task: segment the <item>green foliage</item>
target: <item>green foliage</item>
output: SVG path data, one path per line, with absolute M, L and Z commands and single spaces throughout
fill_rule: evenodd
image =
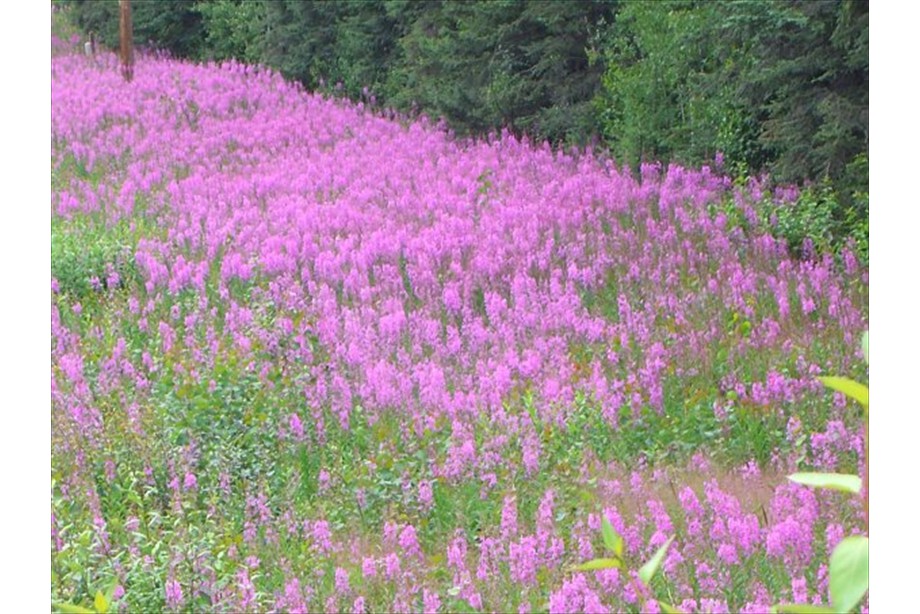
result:
M 774 2 L 746 2 L 741 0 L 652 2 L 624 0 L 608 30 L 597 39 L 605 67 L 602 88 L 594 102 L 600 129 L 614 156 L 632 166 L 644 161 L 675 161 L 696 165 L 710 162 L 718 151 L 724 155 L 726 168 L 736 176 L 765 171 L 784 184 L 827 180 L 821 187 L 806 192 L 795 210 L 777 211 L 778 232 L 795 248 L 808 236 L 822 248 L 832 237 L 853 236 L 861 253 L 868 251 L 868 2 L 857 0 L 830 0 Z
M 794 199 L 778 198 L 773 190 L 765 191 L 755 205 L 759 224 L 773 236 L 785 242 L 792 255 L 798 258 L 809 258 L 826 253 L 840 255 L 844 248 L 853 253 L 861 263 L 868 263 L 868 201 L 866 197 L 865 207 L 859 210 L 847 206 L 841 194 L 827 179 L 821 182 L 803 187 Z M 728 196 L 718 205 L 712 206 L 711 214 L 721 213 L 725 215 L 730 226 L 740 228 L 746 232 L 751 229 L 752 221 L 746 217 L 745 212 L 733 196 Z M 745 177 L 735 180 L 735 187 L 743 193 L 747 192 L 750 179 Z
M 64 614 L 108 614 L 112 607 L 113 603 L 113 595 L 118 585 L 118 581 L 114 580 L 104 595 L 102 591 L 96 591 L 93 601 L 93 609 L 88 608 L 71 603 L 61 603 L 53 604 L 53 608 Z
M 388 77 L 389 100 L 402 109 L 414 108 L 437 117 L 442 115 L 459 134 L 479 134 L 505 127 L 517 132 L 526 132 L 536 139 L 583 142 L 594 132 L 590 102 L 599 84 L 600 66 L 589 61 L 588 50 L 599 23 L 612 16 L 614 3 L 601 1 L 558 3 L 552 2 L 511 0 L 485 3 L 428 3 L 416 9 L 406 33 L 399 41 L 400 54 Z
M 843 539 L 835 549 L 830 558 L 829 567 L 829 591 L 831 598 L 831 605 L 835 611 L 846 612 L 852 611 L 862 600 L 869 587 L 869 549 L 868 538 L 863 536 L 851 536 Z
M 68 11 L 69 20 L 88 35 L 93 33 L 102 45 L 114 49 L 118 47 L 119 41 L 119 18 L 117 2 L 96 2 L 89 0 L 66 0 L 59 3 L 63 10 Z
M 655 3 L 626 1 L 620 9 L 606 37 L 603 53 L 606 69 L 602 79 L 603 87 L 595 101 L 602 132 L 614 155 L 631 165 L 654 160 L 676 160 L 694 163 L 711 160 L 717 151 L 725 153 L 733 164 L 754 167 L 760 162 L 753 140 L 753 123 L 748 114 L 716 79 L 719 70 L 734 66 L 732 52 L 722 48 L 711 38 L 724 19 L 722 8 L 714 3 L 660 2 Z
M 292 0 L 265 3 L 265 24 L 264 45 L 261 60 L 266 64 L 278 69 L 287 77 L 298 80 L 311 90 L 320 90 L 356 98 L 362 96 L 365 87 L 370 92 L 378 92 L 391 63 L 396 41 L 404 25 L 392 16 L 385 2 L 350 2 L 346 3 Z
M 862 483 L 858 476 L 847 474 L 799 472 L 788 476 L 788 479 L 794 482 L 808 486 L 834 490 L 854 494 L 861 493 Z
M 667 551 L 674 539 L 674 536 L 671 536 L 638 571 L 639 578 L 647 584 L 650 584 L 652 579 L 663 561 Z
M 607 36 L 604 90 L 599 102 L 603 127 L 615 151 L 629 160 L 671 158 L 698 163 L 710 160 L 716 146 L 732 164 L 756 171 L 765 166 L 783 181 L 800 181 L 828 176 L 835 181 L 859 174 L 860 168 L 845 169 L 859 155 L 868 153 L 868 3 L 851 0 L 767 3 L 737 1 L 652 3 L 626 0 Z
M 56 604 L 55 608 L 64 614 L 96 614 L 96 610 L 93 610 L 79 606 L 67 603 Z
M 119 279 L 119 286 L 135 283 L 140 279 L 133 256 L 138 234 L 126 220 L 110 226 L 84 218 L 80 223 L 52 224 L 51 273 L 53 278 L 57 279 L 60 293 L 71 295 L 77 300 L 98 290 L 109 289 L 109 279 L 112 272 L 116 273 Z
M 806 239 L 810 241 L 817 252 L 827 251 L 836 243 L 835 238 L 837 226 L 835 216 L 836 201 L 830 187 L 826 185 L 820 188 L 806 188 L 795 201 L 788 203 L 765 203 L 764 215 L 769 217 L 768 222 L 775 237 L 785 239 L 792 253 L 799 256 L 803 256 L 803 247 Z
M 193 9 L 202 15 L 202 27 L 206 33 L 202 53 L 207 59 L 221 60 L 234 59 L 249 63 L 258 63 L 262 61 L 266 12 L 266 3 L 244 0 L 213 0 L 206 2 L 198 2 Z
M 827 387 L 843 394 L 858 402 L 868 413 L 869 397 L 868 387 L 864 385 L 846 378 L 836 377 L 820 377 L 819 380 Z
M 605 547 L 610 551 L 618 558 L 622 558 L 624 547 L 624 539 L 615 531 L 607 518 L 605 516 L 602 523 L 602 534 Z
M 761 203 L 762 213 L 774 236 L 785 240 L 794 255 L 802 256 L 804 243 L 807 238 L 817 253 L 838 252 L 844 246 L 852 247 L 863 262 L 868 262 L 868 199 L 863 210 L 845 204 L 846 200 L 829 181 L 825 180 L 821 184 L 809 186 L 803 189 L 795 201 L 787 203 L 768 201 Z
M 593 571 L 613 568 L 622 569 L 624 568 L 624 564 L 622 560 L 618 558 L 597 558 L 581 564 L 574 566 L 572 570 L 581 571 Z
M 201 14 L 196 8 L 196 0 L 158 0 L 154 2 L 135 2 L 131 4 L 134 43 L 139 47 L 152 47 L 166 50 L 178 57 L 200 59 L 203 55 L 206 34 Z M 101 43 L 115 50 L 119 44 L 119 3 L 114 1 L 84 0 L 68 0 L 64 5 L 73 11 L 75 23 L 86 33 L 95 33 Z
M 623 552 L 624 540 L 615 530 L 605 515 L 602 519 L 602 534 L 605 546 L 614 556 L 610 558 L 600 558 L 591 560 L 573 567 L 573 571 L 594 571 L 604 569 L 615 568 L 628 571 L 630 565 L 622 558 Z M 638 577 L 644 585 L 650 586 L 653 578 L 657 572 L 674 538 L 672 535 L 662 546 L 658 548 L 651 558 L 642 565 L 638 572 Z M 658 604 L 664 612 L 677 612 L 678 610 L 669 604 L 659 601 Z

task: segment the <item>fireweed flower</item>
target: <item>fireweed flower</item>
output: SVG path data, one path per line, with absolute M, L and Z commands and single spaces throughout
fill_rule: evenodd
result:
M 366 579 L 370 579 L 376 577 L 377 573 L 376 563 L 376 559 L 372 557 L 365 557 L 362 562 L 362 574 Z
M 427 588 L 423 590 L 423 611 L 427 613 L 435 613 L 439 611 L 441 607 L 441 601 L 437 591 L 429 591 Z
M 123 406 L 137 438 L 157 437 L 148 420 L 163 381 L 215 395 L 226 385 L 217 370 L 236 363 L 268 394 L 298 394 L 302 404 L 269 418 L 266 431 L 322 448 L 336 431 L 374 425 L 384 414 L 397 417 L 400 437 L 445 439 L 446 448 L 421 474 L 405 470 L 401 478 L 410 515 L 385 531 L 379 572 L 373 557 L 362 561 L 362 576 L 388 575 L 387 599 L 355 597 L 354 608 L 428 608 L 442 586 L 422 587 L 426 530 L 411 515 L 435 505 L 431 479 L 477 483 L 492 505 L 512 480 L 554 468 L 555 429 L 571 429 L 575 400 L 592 399 L 611 428 L 620 429 L 633 411 L 664 410 L 664 391 L 705 376 L 715 364 L 737 374 L 755 354 L 763 359 L 743 382 L 729 374 L 717 382 L 723 393 L 699 401 L 721 420 L 744 402 L 773 406 L 789 424 L 789 441 L 821 466 L 862 452 L 858 435 L 832 424 L 810 431 L 789 413 L 803 395 L 820 393 L 815 374 L 845 371 L 861 357 L 827 342 L 867 321 L 856 285 L 866 273 L 850 250 L 842 250 L 842 272 L 830 260 L 799 261 L 761 222 L 760 197 L 778 202 L 795 196 L 758 179 L 741 189 L 711 170 L 644 164 L 638 180 L 588 153 L 578 156 L 529 145 L 509 135 L 467 144 L 420 122 L 404 125 L 343 103 L 332 104 L 286 83 L 275 73 L 238 64 L 196 66 L 149 57 L 129 89 L 83 58 L 55 58 L 52 155 L 56 167 L 72 158 L 95 177 L 74 177 L 51 197 L 55 217 L 96 216 L 107 224 L 126 222 L 137 242 L 92 284 L 125 290 L 127 308 L 115 308 L 105 330 L 67 293 L 52 296 L 52 391 L 57 457 L 79 469 L 59 490 L 65 498 L 82 491 L 82 482 L 118 481 L 127 468 L 93 467 L 118 421 L 103 420 L 103 409 Z M 607 514 L 635 557 L 675 532 L 682 533 L 663 569 L 700 576 L 700 598 L 720 599 L 728 580 L 721 568 L 761 550 L 799 578 L 813 562 L 815 534 L 823 552 L 847 534 L 846 518 L 785 490 L 770 504 L 768 528 L 725 491 L 703 502 L 687 488 L 678 495 L 686 522 L 671 521 L 656 503 L 634 516 Z M 589 550 L 592 534 L 555 517 L 570 501 L 544 493 L 534 520 L 520 514 L 512 494 L 473 544 L 457 533 L 447 546 L 447 565 L 464 600 L 500 609 L 503 582 L 510 580 L 551 593 L 555 609 L 619 609 L 642 596 L 615 570 L 537 583 L 534 578 Z M 328 522 L 293 514 L 274 517 L 276 491 L 249 503 L 239 527 L 246 545 L 227 548 L 230 559 L 262 555 L 264 547 L 304 538 L 320 559 L 336 551 Z M 183 457 L 164 473 L 174 502 L 215 477 L 204 473 L 207 461 Z M 598 478 L 602 497 L 618 504 L 630 486 L 648 500 L 661 484 L 639 468 L 623 486 Z M 615 318 L 602 317 L 583 300 L 616 278 Z M 313 578 L 284 598 L 296 570 L 284 570 L 286 584 L 269 588 L 290 612 L 300 610 Z M 244 578 L 229 577 L 230 587 L 214 593 L 215 610 L 241 606 Z M 218 470 L 220 494 L 232 503 L 244 495 L 226 466 Z M 84 523 L 105 541 L 103 505 L 93 503 Z M 346 609 L 352 599 L 320 593 L 310 609 Z M 730 204 L 750 224 L 744 232 L 712 205 Z M 169 574 L 167 606 L 186 606 L 177 578 Z M 749 609 L 775 601 L 754 582 Z M 362 509 L 373 509 L 378 501 L 357 488 L 353 495 Z M 272 581 L 249 569 L 245 579 L 261 590 Z M 145 469 L 144 486 L 162 488 L 163 477 Z M 533 416 L 511 400 L 522 391 L 529 395 Z M 697 584 L 681 577 L 676 588 L 678 601 Z M 573 348 L 597 346 L 595 354 L 575 360 Z M 731 318 L 751 323 L 749 335 L 738 335 Z M 60 511 L 54 543 L 68 537 Z M 691 469 L 709 472 L 705 457 L 696 456 Z M 112 348 L 109 330 L 128 341 Z M 689 609 L 722 608 L 721 602 L 706 602 Z M 338 495 L 323 474 L 323 494 Z M 588 521 L 595 543 L 600 517 Z M 783 469 L 790 460 L 777 454 L 774 467 Z M 547 594 L 527 596 L 543 608 Z M 687 570 L 677 555 L 700 563 Z M 474 580 L 467 566 L 478 556 Z M 75 449 L 95 452 L 80 460 Z M 759 479 L 750 469 L 744 483 Z
M 389 553 L 384 559 L 385 575 L 388 580 L 393 580 L 398 577 L 401 571 L 401 563 L 399 557 L 396 553 Z
M 338 566 L 335 570 L 335 585 L 336 591 L 340 594 L 346 594 L 350 589 L 348 572 L 344 569 Z
M 303 425 L 301 419 L 296 413 L 291 413 L 289 419 L 289 427 L 291 434 L 294 439 L 299 441 L 303 439 L 304 435 Z
M 248 611 L 254 607 L 256 595 L 255 588 L 249 576 L 249 572 L 245 567 L 238 570 L 236 577 L 239 596 L 238 605 L 241 611 Z
M 424 511 L 430 511 L 433 505 L 433 493 L 431 480 L 422 480 L 418 486 L 418 498 L 420 507 Z
M 512 542 L 508 547 L 508 560 L 512 579 L 519 584 L 528 585 L 532 584 L 536 582 L 537 563 L 538 558 L 537 549 L 537 538 L 533 536 L 526 536 L 521 538 L 518 542 Z
M 808 587 L 806 579 L 803 577 L 798 577 L 791 580 L 792 594 L 792 600 L 796 603 L 807 603 L 808 599 Z
M 292 613 L 296 612 L 305 613 L 307 612 L 305 600 L 302 593 L 299 579 L 293 578 L 286 582 L 285 585 L 281 609 Z
M 700 601 L 700 611 L 707 612 L 714 614 L 731 614 L 727 604 L 724 600 L 708 598 L 702 598 Z
M 399 534 L 398 543 L 403 552 L 409 556 L 419 558 L 423 556 L 418 540 L 415 529 L 412 525 L 405 525 Z
M 310 533 L 314 546 L 319 552 L 326 553 L 330 552 L 333 547 L 328 522 L 324 521 L 316 521 L 311 525 Z
M 169 578 L 166 583 L 165 588 L 165 595 L 167 608 L 174 611 L 180 609 L 184 602 L 183 592 L 181 586 L 178 581 L 173 578 Z
M 331 478 L 330 473 L 323 468 L 319 473 L 317 480 L 318 480 L 318 486 L 321 493 L 328 490 Z
M 188 471 L 185 475 L 183 483 L 183 488 L 186 490 L 192 490 L 196 489 L 197 485 L 197 479 L 195 475 Z

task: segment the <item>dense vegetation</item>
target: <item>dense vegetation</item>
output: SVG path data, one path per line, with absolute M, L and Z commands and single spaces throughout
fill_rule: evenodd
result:
M 832 198 L 753 177 L 740 181 L 726 168 L 645 162 L 634 173 L 591 151 L 563 151 L 506 133 L 461 140 L 430 121 L 383 113 L 369 99 L 397 78 L 409 92 L 412 73 L 395 71 L 401 53 L 449 54 L 478 85 L 462 95 L 483 96 L 476 121 L 501 122 L 502 105 L 529 101 L 528 130 L 551 124 L 540 101 L 504 85 L 485 97 L 489 80 L 520 78 L 518 61 L 539 62 L 517 38 L 530 30 L 512 3 L 491 3 L 489 20 L 504 27 L 492 38 L 473 4 L 252 4 L 249 28 L 274 18 L 286 24 L 350 6 L 330 31 L 313 27 L 302 78 L 342 80 L 343 89 L 371 83 L 361 104 L 309 92 L 274 71 L 236 62 L 206 65 L 141 54 L 132 83 L 123 82 L 113 54 L 73 55 L 81 36 L 57 30 L 52 65 L 52 434 L 51 587 L 53 604 L 110 604 L 121 611 L 653 611 L 659 598 L 687 611 L 763 612 L 774 602 L 829 603 L 829 554 L 850 535 L 863 533 L 864 507 L 839 493 L 816 491 L 784 480 L 794 470 L 860 473 L 863 469 L 863 424 L 853 405 L 825 391 L 815 377 L 827 373 L 866 380 L 858 342 L 868 320 L 868 269 L 845 244 L 833 255 L 801 229 L 828 225 Z M 173 4 L 190 12 L 170 30 L 192 56 L 218 46 L 256 58 L 291 33 L 252 39 L 226 5 Z M 622 555 L 633 570 L 674 537 L 650 585 L 619 569 L 579 572 L 573 566 L 605 553 L 604 520 L 623 538 Z M 375 44 L 390 68 L 335 63 L 343 55 L 320 52 L 359 22 L 366 29 L 350 45 Z M 460 49 L 472 41 L 511 50 L 491 73 Z M 383 7 L 377 18 L 405 23 L 395 44 L 377 37 L 385 25 L 365 17 Z M 643 6 L 626 4 L 599 19 L 644 21 Z M 424 89 L 430 70 L 414 85 L 450 109 L 449 89 Z M 569 104 L 590 113 L 600 90 Z M 561 32 L 584 24 L 571 17 L 546 29 Z M 539 20 L 544 5 L 527 3 L 528 19 Z
M 794 224 L 815 241 L 827 240 L 836 250 L 852 236 L 862 257 L 868 257 L 868 2 L 864 0 L 789 0 L 782 2 L 663 0 L 652 2 L 640 0 L 501 0 L 490 2 L 375 0 L 364 2 L 329 2 L 317 0 L 166 0 L 134 3 L 136 39 L 180 57 L 198 60 L 238 60 L 272 67 L 309 89 L 446 120 L 458 135 L 482 135 L 505 128 L 539 141 L 607 147 L 618 162 L 637 170 L 643 160 L 699 165 L 719 159 L 734 177 L 767 173 L 778 182 L 815 185 L 805 192 L 805 209 L 827 209 Z M 111 48 L 117 43 L 117 2 L 70 0 L 77 23 L 86 31 L 96 31 Z

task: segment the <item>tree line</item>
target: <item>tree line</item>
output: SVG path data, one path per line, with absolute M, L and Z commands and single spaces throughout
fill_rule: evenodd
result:
M 644 161 L 674 161 L 690 165 L 710 163 L 718 156 L 735 176 L 767 172 L 779 182 L 813 182 L 833 198 L 833 218 L 849 232 L 868 223 L 868 0 L 494 0 L 373 0 L 341 2 L 318 0 L 135 0 L 132 5 L 136 41 L 192 60 L 237 60 L 270 66 L 309 89 L 445 120 L 458 135 L 481 135 L 504 129 L 558 145 L 596 146 L 608 149 L 616 161 L 634 168 Z M 93 0 L 65 0 L 77 25 L 114 49 L 118 42 L 118 2 Z

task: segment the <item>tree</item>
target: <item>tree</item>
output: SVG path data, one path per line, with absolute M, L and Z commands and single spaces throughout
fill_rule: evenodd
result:
M 436 116 L 443 116 L 459 134 L 472 134 L 505 128 L 558 142 L 569 140 L 584 142 L 594 132 L 590 102 L 600 83 L 600 67 L 590 62 L 588 51 L 599 23 L 612 16 L 615 3 L 599 1 L 560 2 L 503 0 L 494 2 L 428 2 L 416 9 L 406 33 L 399 41 L 401 52 L 389 75 L 388 90 L 394 103 L 402 109 L 417 108 Z

